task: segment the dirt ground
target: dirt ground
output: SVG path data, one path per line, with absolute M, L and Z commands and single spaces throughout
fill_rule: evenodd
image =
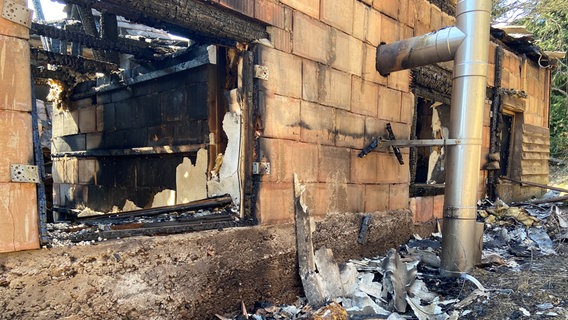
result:
M 477 268 L 471 274 L 479 280 L 488 289 L 496 289 L 501 290 L 492 292 L 488 298 L 469 306 L 472 312 L 462 319 L 568 319 L 568 256 L 565 252 L 555 256 L 541 257 L 526 261 L 522 271 L 512 271 L 507 268 L 497 268 L 492 270 Z M 523 308 L 531 314 L 524 314 L 520 308 Z

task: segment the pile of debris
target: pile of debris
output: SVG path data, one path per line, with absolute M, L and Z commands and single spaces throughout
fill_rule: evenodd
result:
M 293 305 L 275 306 L 265 302 L 256 304 L 249 312 L 244 304 L 238 314 L 227 317 L 216 315 L 221 320 L 240 319 L 269 320 L 276 319 L 443 319 L 473 319 L 480 315 L 480 309 L 486 308 L 489 301 L 514 295 L 512 288 L 486 288 L 473 276 L 465 274 L 457 278 L 449 278 L 440 276 L 441 233 L 435 233 L 425 240 L 416 236 L 397 250 L 391 248 L 384 257 L 367 258 L 360 260 L 352 260 L 339 266 L 334 262 L 332 250 L 322 248 L 304 258 L 299 251 L 300 273 L 306 297 L 300 299 Z M 568 238 L 568 211 L 549 203 L 527 203 L 511 207 L 501 201 L 491 202 L 485 201 L 479 203 L 478 218 L 485 220 L 484 248 L 480 267 L 489 272 L 504 269 L 509 272 L 517 272 L 531 267 L 533 259 L 557 254 L 558 246 Z M 568 310 L 563 307 L 565 300 L 557 303 L 540 303 L 535 306 L 536 314 L 543 317 L 568 316 Z M 520 307 L 515 311 L 519 317 L 532 315 L 525 307 Z M 302 224 L 302 216 L 297 216 L 297 227 Z M 301 202 L 298 202 L 297 213 L 302 211 Z M 313 258 L 313 268 L 308 266 Z M 308 237 L 307 248 L 311 245 Z
M 46 247 L 77 245 L 87 245 L 109 239 L 113 239 L 144 235 L 170 234 L 224 228 L 247 224 L 248 222 L 241 220 L 238 208 L 232 202 L 230 196 L 223 196 L 177 205 L 112 213 L 84 216 L 68 214 L 68 221 L 61 221 L 47 224 L 46 229 L 49 242 Z

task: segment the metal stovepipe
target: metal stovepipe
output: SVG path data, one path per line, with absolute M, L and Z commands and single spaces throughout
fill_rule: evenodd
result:
M 454 66 L 449 138 L 462 139 L 462 144 L 447 147 L 444 214 L 441 269 L 444 274 L 449 275 L 470 271 L 480 258 L 480 244 L 482 233 L 478 232 L 476 217 L 480 168 L 480 159 L 484 108 L 488 58 L 491 0 L 462 0 L 457 2 L 456 11 L 456 25 L 465 34 L 465 38 L 457 50 L 454 59 Z
M 488 58 L 491 0 L 460 0 L 456 6 L 456 26 L 420 36 L 377 47 L 376 68 L 383 76 L 396 71 L 454 59 L 454 66 L 449 138 L 461 140 L 460 145 L 447 146 L 445 195 L 441 269 L 443 274 L 451 275 L 469 271 L 480 258 L 481 250 L 482 225 L 476 223 L 476 207 L 480 165 L 480 158 Z

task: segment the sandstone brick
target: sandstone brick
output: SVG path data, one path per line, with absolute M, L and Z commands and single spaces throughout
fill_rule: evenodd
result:
M 350 183 L 376 183 L 377 179 L 377 152 L 372 152 L 367 155 L 363 158 L 358 158 L 359 151 L 353 150 L 351 153 L 351 174 Z
M 365 185 L 365 212 L 385 211 L 389 209 L 390 187 L 387 183 L 383 185 Z
M 96 108 L 95 106 L 89 106 L 89 107 L 78 109 L 79 128 L 79 132 L 84 133 L 89 133 L 97 131 Z
M 363 42 L 342 32 L 334 32 L 331 33 L 333 39 L 335 39 L 333 47 L 331 50 L 330 59 L 331 66 L 342 71 L 350 73 L 361 77 L 362 67 L 361 62 L 363 58 Z
M 378 153 L 377 158 L 377 181 L 381 183 L 395 183 L 408 182 L 409 171 L 408 166 L 408 161 L 405 161 L 405 165 L 400 165 L 395 155 L 389 152 L 390 153 Z
M 441 9 L 434 5 L 430 5 L 431 10 L 431 14 L 430 21 L 432 30 L 437 30 L 441 28 L 442 26 L 442 13 Z
M 283 51 L 287 53 L 290 53 L 292 49 L 291 37 L 291 33 L 282 29 L 268 26 L 267 30 L 270 35 L 270 40 L 271 38 L 272 43 L 276 49 Z
M 415 106 L 415 101 L 414 94 L 410 92 L 406 93 L 402 93 L 401 109 L 400 120 L 402 123 L 411 124 L 412 122 Z
M 402 95 L 400 91 L 395 90 L 385 87 L 379 87 L 378 113 L 378 118 L 393 121 L 400 121 L 400 113 L 402 101 Z
M 92 134 L 88 134 L 85 136 L 86 142 L 86 149 L 89 150 L 102 148 L 103 144 L 103 134 L 101 133 L 90 133 Z
M 416 23 L 417 9 L 417 1 L 413 0 L 409 0 L 408 11 L 406 14 L 407 14 L 407 25 L 411 27 L 413 29 Z
M 309 142 L 322 144 L 333 145 L 335 141 L 335 134 L 336 130 L 335 125 L 335 110 L 336 109 L 305 101 L 301 101 L 301 110 L 300 114 L 302 127 L 301 128 L 301 140 L 305 142 Z
M 388 87 L 404 92 L 409 92 L 410 90 L 410 85 L 411 79 L 410 70 L 403 70 L 391 73 L 388 77 Z
M 370 11 L 369 7 L 359 1 L 355 1 L 354 8 L 354 12 L 353 25 L 352 29 L 353 31 L 352 35 L 356 38 L 363 41 L 366 40 L 366 36 L 369 31 L 368 26 L 368 21 L 369 17 L 368 16 Z
M 261 118 L 264 130 L 264 136 L 285 139 L 293 139 L 295 140 L 300 138 L 300 100 L 278 95 L 268 92 L 259 92 L 259 104 L 262 111 Z
M 268 90 L 278 94 L 295 98 L 300 98 L 302 94 L 302 60 L 299 58 L 287 53 L 282 52 L 278 50 L 262 46 L 259 59 L 259 64 L 266 66 L 269 70 L 269 80 L 260 80 L 259 85 L 261 89 Z
M 408 18 L 410 17 L 408 16 L 409 10 L 409 0 L 399 0 L 399 9 L 397 18 L 400 23 L 408 25 L 409 23 Z
M 81 184 L 97 184 L 96 178 L 97 170 L 97 165 L 98 161 L 94 159 L 81 159 L 78 163 L 78 182 Z
M 103 131 L 105 126 L 104 125 L 105 123 L 104 118 L 104 114 L 105 110 L 104 105 L 97 105 L 96 108 L 96 131 L 101 132 Z
M 332 182 L 323 184 L 321 183 L 316 184 L 316 186 L 312 186 L 312 191 L 309 184 L 306 187 L 309 193 L 311 191 L 315 192 L 314 199 L 313 199 L 315 210 L 315 215 L 318 217 L 323 217 L 328 213 L 340 212 L 341 213 L 351 212 L 348 207 L 347 199 L 348 193 L 347 185 L 345 182 L 333 181 Z M 308 198 L 311 196 L 308 193 Z
M 455 25 L 455 17 L 451 16 L 444 12 L 442 12 L 442 27 L 449 27 Z
M 432 4 L 427 0 L 418 0 L 416 1 L 415 1 L 417 9 L 417 21 L 420 21 L 428 25 L 430 24 L 431 12 L 431 8 Z
M 319 146 L 318 164 L 319 168 L 318 173 L 318 182 L 329 183 L 334 181 L 345 182 L 350 178 L 351 151 L 347 148 L 328 146 Z
M 409 208 L 409 189 L 408 184 L 391 184 L 389 191 L 389 210 L 394 210 L 405 209 Z
M 357 184 L 347 184 L 347 211 L 356 213 L 365 211 L 365 189 L 366 189 L 365 185 Z
M 350 147 L 358 149 L 362 149 L 364 146 L 365 124 L 365 118 L 364 116 L 341 110 L 338 110 L 336 114 L 336 130 L 337 128 L 336 143 L 337 146 Z
M 378 10 L 394 19 L 398 19 L 398 14 L 399 10 L 400 2 L 399 0 L 374 0 L 373 3 L 373 7 Z
M 55 111 L 52 118 L 52 131 L 53 137 L 57 137 L 76 134 L 79 133 L 79 114 L 77 110 L 72 111 L 63 111 L 59 112 Z
M 259 20 L 276 27 L 281 29 L 285 29 L 286 21 L 285 8 L 281 5 L 277 3 L 270 0 L 256 0 L 255 5 L 255 12 L 254 17 Z
M 410 139 L 410 124 L 406 124 L 397 122 L 391 122 L 391 124 L 392 130 L 396 138 L 399 139 L 405 140 Z M 409 149 L 407 148 L 402 148 L 403 153 Z
M 416 205 L 416 210 L 413 214 L 413 219 L 415 223 L 421 223 L 429 221 L 433 218 L 433 197 L 415 197 Z
M 0 183 L 0 194 L 3 194 L 0 198 L 0 252 L 8 252 L 35 249 L 39 249 L 39 234 L 36 192 L 36 185 L 29 183 Z
M 293 183 L 283 183 L 263 182 L 260 184 L 258 197 L 256 205 L 256 211 L 259 222 L 262 225 L 267 225 L 283 223 L 289 223 L 294 221 L 294 200 Z
M 54 184 L 65 183 L 63 173 L 64 175 L 65 169 L 64 158 L 54 158 L 52 162 L 52 177 Z
M 2 67 L 0 70 L 0 109 L 8 110 L 31 111 L 31 89 L 29 43 L 25 40 L 0 35 L 0 52 L 3 52 L 0 56 L 0 64 Z M 0 17 L 0 21 L 5 20 Z
M 491 120 L 490 115 L 491 117 L 491 106 L 490 102 L 486 102 L 484 105 L 483 120 L 483 125 L 487 127 L 491 126 L 490 125 Z
M 30 113 L 5 110 L 0 110 L 0 144 L 3 154 L 0 158 L 0 182 L 10 182 L 10 164 L 33 164 L 34 160 L 32 138 L 32 122 Z
M 405 39 L 410 38 L 414 36 L 414 32 L 413 28 L 403 24 L 401 24 L 401 35 L 400 37 L 401 39 Z
M 26 26 L 10 21 L 0 16 L 0 35 L 18 38 L 25 40 L 29 39 L 30 31 Z M 12 2 L 23 6 L 27 6 L 27 0 L 13 0 Z M 2 6 L 3 8 L 4 1 L 2 1 Z
M 297 10 L 313 17 L 317 19 L 319 18 L 320 10 L 320 0 L 281 0 L 280 2 L 289 6 Z
M 444 195 L 438 195 L 433 197 L 433 217 L 436 219 L 441 219 L 443 218 L 444 204 L 444 199 L 445 199 Z
M 330 47 L 330 27 L 317 20 L 311 18 L 301 13 L 295 12 L 294 14 L 293 29 L 293 52 L 300 56 L 323 63 L 328 63 Z
M 64 169 L 63 173 L 58 173 L 62 176 L 64 183 L 71 184 L 78 184 L 79 182 L 79 172 L 78 159 L 76 158 L 64 158 L 63 161 L 63 167 Z
M 354 0 L 321 0 L 321 20 L 329 24 L 334 27 L 343 31 L 348 34 L 352 34 L 352 29 Z
M 348 110 L 350 108 L 351 90 L 351 75 L 346 73 L 335 70 L 320 64 L 304 60 L 303 67 L 303 99 L 314 102 L 318 102 L 322 104 Z
M 220 0 L 219 3 L 223 6 L 231 9 L 250 17 L 254 17 L 255 11 L 255 2 L 258 0 Z
M 316 182 L 318 175 L 318 146 L 314 144 L 296 142 L 287 140 L 281 140 L 278 157 L 278 163 L 274 163 L 275 168 L 271 165 L 271 169 L 274 169 L 278 172 L 278 181 L 291 182 L 293 178 L 293 174 L 297 173 L 304 182 Z
M 382 37 L 381 39 L 382 27 L 382 16 L 380 12 L 375 10 L 369 10 L 368 15 L 368 26 L 366 36 L 366 40 L 372 45 L 376 47 L 381 43 Z
M 387 43 L 391 43 L 400 40 L 400 24 L 395 20 L 391 18 L 386 16 L 382 16 L 381 21 L 381 41 Z
M 365 122 L 365 140 L 364 144 L 365 146 L 371 143 L 374 138 L 380 137 L 384 137 L 386 134 L 386 125 L 387 121 L 373 117 L 366 117 Z
M 377 117 L 378 105 L 379 87 L 376 83 L 369 82 L 357 77 L 353 77 L 352 82 L 352 90 L 351 111 L 355 113 Z
M 495 71 L 495 65 L 493 64 L 488 64 L 487 73 L 487 85 L 490 86 L 494 86 L 494 82 L 495 78 L 494 79 Z
M 490 42 L 489 45 L 488 62 L 490 64 L 495 64 L 495 55 L 497 44 L 493 42 Z
M 308 209 L 308 212 L 311 217 L 322 218 L 326 215 L 328 211 L 328 207 L 332 200 L 329 195 L 327 186 L 325 184 L 317 183 L 305 183 L 306 190 L 305 193 L 305 203 Z
M 376 47 L 370 45 L 365 44 L 363 53 L 364 57 L 363 63 L 364 62 L 362 73 L 362 78 L 365 80 L 374 82 L 380 84 L 387 85 L 387 77 L 382 77 L 376 69 Z

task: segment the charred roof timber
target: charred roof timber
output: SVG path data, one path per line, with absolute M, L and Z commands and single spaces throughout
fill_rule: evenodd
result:
M 169 32 L 185 36 L 198 41 L 227 45 L 233 45 L 237 42 L 248 42 L 269 37 L 263 25 L 259 23 L 230 12 L 221 10 L 217 7 L 197 0 L 181 0 L 177 1 L 171 0 L 158 1 L 148 0 L 139 1 L 131 0 L 102 0 L 98 1 L 92 0 L 57 0 L 61 2 L 65 2 L 115 14 L 132 21 L 163 29 Z
M 45 25 L 32 22 L 31 33 L 52 38 L 79 43 L 89 48 L 105 50 L 111 50 L 123 53 L 131 54 L 138 58 L 149 59 L 155 59 L 160 52 L 151 47 L 144 42 L 125 38 L 119 38 L 113 41 L 108 41 L 89 35 L 79 32 L 74 32 L 67 30 L 63 30 L 53 26 Z

